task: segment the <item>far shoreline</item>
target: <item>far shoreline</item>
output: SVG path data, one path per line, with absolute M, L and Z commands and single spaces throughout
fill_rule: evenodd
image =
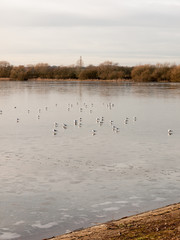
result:
M 35 78 L 24 80 L 18 80 L 10 78 L 0 78 L 0 82 L 3 81 L 21 82 L 54 82 L 106 82 L 113 83 L 117 82 L 128 83 L 179 83 L 175 81 L 139 81 L 131 79 L 98 79 L 62 79 L 40 78 Z
M 17 82 L 15 81 L 20 82 L 33 81 L 42 82 L 55 81 L 64 82 L 62 81 L 69 82 L 67 81 L 72 82 L 72 81 L 79 82 L 89 82 L 87 81 L 92 82 L 132 82 L 134 81 L 130 79 L 126 80 L 128 79 L 111 79 L 107 80 L 99 79 L 54 79 L 48 78 L 50 79 L 46 78 L 35 78 L 24 80 L 18 80 L 10 78 L 0 78 L 0 81 L 12 81 Z

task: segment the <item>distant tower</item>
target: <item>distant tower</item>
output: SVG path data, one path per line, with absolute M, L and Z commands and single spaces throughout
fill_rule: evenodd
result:
M 77 66 L 81 69 L 82 68 L 84 64 L 82 58 L 82 56 L 80 56 L 80 58 L 77 62 Z
M 79 64 L 81 68 L 83 65 L 82 56 L 80 56 Z

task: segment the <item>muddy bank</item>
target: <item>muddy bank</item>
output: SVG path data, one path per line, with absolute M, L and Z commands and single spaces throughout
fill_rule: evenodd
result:
M 94 79 L 82 79 L 84 80 L 80 79 L 47 79 L 37 78 L 35 79 L 28 79 L 28 81 L 43 81 L 41 82 L 46 81 L 59 81 L 59 82 L 63 81 L 68 82 L 68 81 L 70 82 L 74 81 L 75 82 L 126 82 L 124 81 L 128 82 L 131 81 L 132 83 L 132 80 L 118 79 L 110 80 Z
M 132 239 L 141 240 L 145 239 L 149 240 L 153 239 L 170 240 L 180 240 L 180 203 L 171 205 L 158 209 L 129 217 L 126 217 L 119 220 L 109 222 L 78 231 L 56 237 L 49 238 L 52 240 L 77 240 L 75 239 L 88 240 L 90 239 L 95 240 L 125 240 Z
M 21 81 L 19 82 L 29 81 L 46 82 L 52 82 L 54 81 L 59 82 L 57 81 L 62 82 L 98 82 L 102 83 L 106 82 L 110 83 L 119 82 L 136 83 L 140 83 L 142 81 L 136 81 L 132 79 L 105 79 L 107 80 L 99 79 L 56 79 L 40 78 L 36 78 L 23 80 L 19 80 L 10 78 L 0 78 L 0 81 L 18 81 L 16 82 Z M 170 81 L 158 81 L 157 83 L 173 83 L 173 81 L 169 82 Z M 155 82 L 153 81 L 152 83 L 156 83 L 156 81 Z M 146 83 L 148 82 L 143 82 Z
M 73 82 L 71 81 L 78 82 L 133 82 L 133 80 L 121 79 L 108 80 L 96 79 L 83 79 L 85 80 L 79 79 L 56 79 L 36 78 L 24 80 L 18 80 L 10 78 L 0 78 L 0 81 L 33 81 L 46 82 L 50 81 L 51 83 L 51 81 L 68 82 Z

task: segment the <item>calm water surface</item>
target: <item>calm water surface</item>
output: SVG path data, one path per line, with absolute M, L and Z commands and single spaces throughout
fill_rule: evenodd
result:
M 152 84 L 110 83 L 46 82 L 0 82 L 0 188 L 0 240 L 15 239 L 20 240 L 38 240 L 77 229 L 83 227 L 137 213 L 179 201 L 180 195 L 180 152 L 179 148 L 180 136 L 180 84 Z M 173 129 L 173 135 L 168 135 L 168 129 Z M 113 131 L 112 126 L 119 128 L 119 132 Z M 100 118 L 101 124 L 97 122 L 96 118 Z M 66 124 L 68 128 L 64 129 L 62 124 Z M 78 121 L 78 125 L 74 125 L 74 120 Z M 94 136 L 92 130 L 97 130 Z M 58 126 L 53 125 L 57 122 Z

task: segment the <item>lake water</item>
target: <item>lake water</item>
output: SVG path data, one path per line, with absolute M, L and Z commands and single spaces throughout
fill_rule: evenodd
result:
M 38 240 L 99 223 L 159 207 L 172 203 L 179 202 L 180 194 L 180 84 L 160 83 L 136 83 L 56 82 L 0 82 L 0 204 L 0 240 L 14 239 L 21 240 Z M 168 136 L 168 129 L 173 129 L 173 134 Z M 77 119 L 77 126 L 73 123 Z

